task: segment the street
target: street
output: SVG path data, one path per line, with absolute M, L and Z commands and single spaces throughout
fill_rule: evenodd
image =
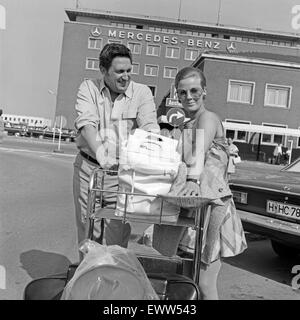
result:
M 37 139 L 6 137 L 0 147 L 1 170 L 0 201 L 0 264 L 6 268 L 6 289 L 0 289 L 0 299 L 22 299 L 24 287 L 33 279 L 65 271 L 68 265 L 77 261 L 76 234 L 73 199 L 72 194 L 72 177 L 73 163 L 76 152 L 75 143 L 62 143 L 63 153 L 54 153 L 53 149 L 57 148 L 57 142 L 53 145 L 51 140 L 41 141 Z M 218 282 L 220 299 L 237 300 L 256 299 L 278 299 L 300 300 L 300 290 L 293 290 L 291 286 L 293 275 L 291 271 L 294 265 L 300 265 L 299 259 L 286 261 L 277 257 L 271 248 L 269 240 L 263 237 L 247 233 L 248 248 L 244 253 L 237 257 L 225 259 Z M 247 169 L 241 166 L 243 171 Z

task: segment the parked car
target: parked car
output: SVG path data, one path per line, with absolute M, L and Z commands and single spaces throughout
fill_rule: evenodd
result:
M 230 181 L 230 186 L 234 197 L 235 203 L 241 218 L 245 231 L 262 235 L 271 239 L 273 249 L 280 257 L 292 257 L 300 254 L 300 159 L 280 170 L 276 165 L 271 171 L 267 171 L 256 174 L 253 179 L 245 178 L 246 179 L 237 178 Z
M 76 134 L 74 130 L 68 129 L 62 129 L 61 132 L 61 140 L 68 142 L 72 142 L 75 141 Z M 54 132 L 53 133 L 53 128 L 46 128 L 48 129 L 43 130 L 43 137 L 47 139 L 51 139 L 53 138 L 53 134 L 55 135 L 55 139 L 58 139 L 60 135 L 60 129 L 58 128 L 54 128 Z
M 6 124 L 5 122 L 5 132 L 6 130 L 8 135 L 22 136 L 26 136 L 27 132 L 27 126 L 22 124 L 11 124 L 7 122 Z

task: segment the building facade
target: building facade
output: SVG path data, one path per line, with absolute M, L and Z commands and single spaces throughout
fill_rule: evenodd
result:
M 46 118 L 31 116 L 18 115 L 10 114 L 2 114 L 2 119 L 3 119 L 5 123 L 7 123 L 15 125 L 22 125 L 38 127 L 44 128 L 45 127 L 51 127 L 51 120 Z
M 72 128 L 76 115 L 74 109 L 78 87 L 85 78 L 99 78 L 98 57 L 100 51 L 105 44 L 111 42 L 117 42 L 122 43 L 130 48 L 133 54 L 133 65 L 132 76 L 133 80 L 147 84 L 153 93 L 157 107 L 172 86 L 176 72 L 183 67 L 190 65 L 204 52 L 224 52 L 228 54 L 243 52 L 261 52 L 292 56 L 300 59 L 300 35 L 269 32 L 257 29 L 253 30 L 242 28 L 203 24 L 189 21 L 145 16 L 80 9 L 72 10 L 66 10 L 69 21 L 65 21 L 57 99 L 56 114 L 65 116 L 67 120 L 67 127 Z M 225 118 L 240 118 L 239 112 L 235 107 L 233 115 L 227 114 Z M 176 99 L 169 99 L 167 102 L 168 106 L 177 105 Z M 272 123 L 278 120 L 268 119 Z

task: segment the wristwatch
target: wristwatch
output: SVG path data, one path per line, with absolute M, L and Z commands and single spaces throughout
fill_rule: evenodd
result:
M 200 180 L 198 179 L 191 178 L 187 178 L 186 181 L 190 181 L 195 183 L 199 185 L 200 185 Z

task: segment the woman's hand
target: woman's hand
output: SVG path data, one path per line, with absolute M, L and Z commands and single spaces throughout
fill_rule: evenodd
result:
M 179 196 L 200 196 L 200 186 L 196 183 L 191 181 L 187 181 L 184 188 L 180 193 Z

